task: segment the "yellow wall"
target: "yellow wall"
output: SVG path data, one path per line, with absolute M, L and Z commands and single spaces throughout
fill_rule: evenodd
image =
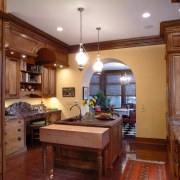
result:
M 136 85 L 137 117 L 136 115 L 137 123 L 137 137 L 151 138 L 155 138 L 166 139 L 166 120 L 165 116 L 166 110 L 166 72 L 165 49 L 165 45 L 156 45 L 154 46 L 149 46 L 129 48 L 109 50 L 101 51 L 100 54 L 102 59 L 112 58 L 120 61 L 128 65 L 131 69 L 134 74 L 136 81 Z M 79 112 L 76 107 L 70 112 L 69 108 L 74 104 L 75 100 L 78 100 L 81 104 L 82 88 L 82 80 L 85 73 L 87 69 L 91 66 L 95 59 L 97 52 L 89 52 L 90 60 L 89 66 L 84 69 L 84 71 L 80 72 L 79 71 L 75 61 L 75 54 L 69 54 L 69 68 L 63 69 L 57 71 L 57 105 L 62 111 L 62 118 L 70 117 L 78 114 Z M 75 98 L 71 97 L 62 97 L 62 87 L 75 87 Z M 145 112 L 141 112 L 141 107 L 145 107 Z M 87 78 L 87 82 L 89 82 L 88 79 L 90 79 L 92 74 L 89 74 L 89 78 Z M 48 104 L 52 104 L 52 100 L 48 100 Z

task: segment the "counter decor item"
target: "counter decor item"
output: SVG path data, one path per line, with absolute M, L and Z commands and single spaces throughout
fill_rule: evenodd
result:
M 88 87 L 83 87 L 83 100 L 88 100 Z
M 94 115 L 93 116 L 93 111 L 92 110 L 94 109 L 92 109 L 96 104 L 96 99 L 94 98 L 93 97 L 89 103 L 87 100 L 84 100 L 83 99 L 82 104 L 84 107 L 87 103 L 89 107 L 88 120 L 89 121 L 93 121 Z

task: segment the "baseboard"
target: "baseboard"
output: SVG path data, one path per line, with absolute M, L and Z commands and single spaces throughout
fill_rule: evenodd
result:
M 167 145 L 167 139 L 161 139 L 149 138 L 145 138 L 137 137 L 135 138 L 136 142 L 137 143 L 148 144 L 163 145 Z

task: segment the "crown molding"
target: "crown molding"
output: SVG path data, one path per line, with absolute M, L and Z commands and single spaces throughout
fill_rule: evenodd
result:
M 44 43 L 52 43 L 59 47 L 68 52 L 70 51 L 70 46 L 67 44 L 61 41 L 39 29 L 24 21 L 13 15 L 9 13 L 5 13 L 1 11 L 0 12 L 0 17 L 4 19 L 9 22 L 10 22 L 27 30 L 43 38 Z
M 118 49 L 122 48 L 126 48 L 135 47 L 144 46 L 155 45 L 164 44 L 164 40 L 159 36 L 147 36 L 149 37 L 145 37 L 135 38 L 125 39 L 109 41 L 100 42 L 100 50 Z M 83 44 L 87 52 L 88 51 L 97 51 L 97 43 L 98 42 L 94 43 Z M 79 45 L 72 45 L 74 46 L 70 46 L 71 53 L 74 53 L 78 51 Z
M 164 21 L 160 23 L 160 37 L 164 39 L 166 42 L 166 33 L 167 29 L 169 29 L 180 28 L 180 20 L 174 20 L 172 21 Z

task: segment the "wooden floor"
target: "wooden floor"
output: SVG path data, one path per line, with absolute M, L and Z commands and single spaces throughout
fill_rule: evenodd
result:
M 48 161 L 47 167 L 48 171 L 44 176 L 42 166 L 42 146 L 34 146 L 33 148 L 31 147 L 25 152 L 20 153 L 11 157 L 8 157 L 6 163 L 6 169 L 7 173 L 6 174 L 7 180 L 46 180 L 50 179 L 57 180 L 93 180 L 97 179 L 97 173 L 88 171 L 71 168 L 61 167 L 55 168 L 53 171 L 52 166 L 52 152 L 50 146 L 48 149 Z M 167 180 L 171 180 L 167 153 L 166 146 L 161 145 L 136 144 L 134 139 L 127 138 L 123 140 L 123 153 L 122 157 L 116 160 L 113 171 L 108 173 L 106 177 L 103 177 L 103 180 L 119 180 L 128 159 L 128 158 L 148 160 L 159 161 L 167 162 L 166 163 Z

